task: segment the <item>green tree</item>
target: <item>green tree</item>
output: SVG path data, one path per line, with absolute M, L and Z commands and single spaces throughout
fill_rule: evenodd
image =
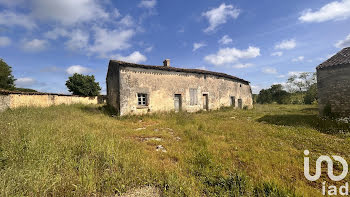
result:
M 315 101 L 317 100 L 317 86 L 316 73 L 310 72 L 304 72 L 296 74 L 295 74 L 289 77 L 287 81 L 287 86 L 289 91 L 292 95 L 291 96 L 291 100 L 293 104 L 311 104 Z
M 311 86 L 311 85 L 316 83 L 316 73 L 312 72 L 304 72 L 296 74 L 295 74 L 289 77 L 287 81 L 287 85 L 289 90 L 289 92 L 300 92 L 307 91 Z
M 12 74 L 12 69 L 6 62 L 1 59 L 0 60 L 0 87 L 1 89 L 12 90 L 15 88 L 14 81 L 15 83 L 15 79 L 13 75 Z
M 315 83 L 313 84 L 312 84 L 308 90 L 307 90 L 305 95 L 304 98 L 304 103 L 307 104 L 311 104 L 315 101 L 317 100 L 317 84 Z
M 277 85 L 272 85 L 270 89 L 271 95 L 272 93 L 273 100 L 279 104 L 285 104 L 289 103 L 289 97 L 290 95 L 287 91 L 283 90 L 283 86 L 280 84 L 275 84 Z
M 279 104 L 286 104 L 290 103 L 290 95 L 287 91 L 283 90 L 283 86 L 280 84 L 275 84 L 277 85 L 273 85 L 268 89 L 262 89 L 259 94 L 257 100 L 257 102 L 262 104 L 267 103 L 271 103 L 275 102 Z
M 75 73 L 73 76 L 69 77 L 70 78 L 66 81 L 66 85 L 69 91 L 70 93 L 71 91 L 74 95 L 89 96 L 98 96 L 101 89 L 98 82 L 95 82 L 95 78 L 94 75 L 84 75 Z
M 269 90 L 262 89 L 261 91 L 260 89 L 260 91 L 257 98 L 257 103 L 263 104 L 272 103 L 273 101 L 272 95 Z

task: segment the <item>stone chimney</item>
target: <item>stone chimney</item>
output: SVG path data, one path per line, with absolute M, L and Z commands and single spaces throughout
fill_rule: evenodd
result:
M 166 67 L 170 67 L 170 59 L 166 59 L 163 61 L 163 65 Z

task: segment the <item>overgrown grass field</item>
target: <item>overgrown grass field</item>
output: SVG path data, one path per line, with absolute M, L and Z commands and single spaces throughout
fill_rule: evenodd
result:
M 216 111 L 191 114 L 183 113 L 171 113 L 125 117 L 112 117 L 100 106 L 86 106 L 80 105 L 66 106 L 62 105 L 46 108 L 21 108 L 0 113 L 0 196 L 109 196 L 120 195 L 130 189 L 145 186 L 153 186 L 159 188 L 163 196 L 321 196 L 322 181 L 330 181 L 325 172 L 317 182 L 306 181 L 303 172 L 304 149 L 310 150 L 311 174 L 315 172 L 315 160 L 321 155 L 339 155 L 350 161 L 350 144 L 349 125 L 318 118 L 316 106 L 278 105 L 257 105 L 253 110 L 234 110 L 229 108 Z M 167 152 L 156 151 L 157 145 L 162 145 Z M 350 180 L 348 176 L 344 181 L 332 184 L 340 185 Z M 341 166 L 336 165 L 335 175 L 341 171 Z

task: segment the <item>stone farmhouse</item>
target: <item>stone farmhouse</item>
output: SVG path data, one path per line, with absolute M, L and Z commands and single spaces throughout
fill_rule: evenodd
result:
M 318 101 L 319 105 L 319 110 L 321 115 L 327 115 L 330 113 L 346 117 L 350 117 L 350 47 L 343 49 L 335 55 L 330 58 L 321 64 L 316 68 L 317 72 Z
M 203 70 L 178 68 L 170 66 L 170 60 L 166 59 L 163 66 L 155 66 L 136 64 L 113 60 L 110 61 L 106 80 L 107 88 L 107 99 L 108 105 L 114 108 L 119 115 L 145 114 L 146 113 L 172 111 L 181 111 L 194 112 L 202 110 L 213 110 L 225 106 L 230 106 L 240 108 L 251 108 L 253 105 L 251 88 L 248 81 L 227 74 Z

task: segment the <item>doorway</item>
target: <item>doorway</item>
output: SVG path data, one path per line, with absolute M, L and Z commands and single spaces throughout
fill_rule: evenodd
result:
M 244 108 L 243 107 L 242 99 L 238 99 L 238 108 L 240 109 Z
M 231 96 L 231 107 L 235 107 L 235 96 Z
M 203 94 L 203 109 L 208 111 L 209 109 L 208 103 L 209 105 L 208 100 L 208 94 Z
M 175 112 L 178 112 L 182 110 L 182 98 L 181 94 L 175 94 L 174 97 L 174 102 Z

